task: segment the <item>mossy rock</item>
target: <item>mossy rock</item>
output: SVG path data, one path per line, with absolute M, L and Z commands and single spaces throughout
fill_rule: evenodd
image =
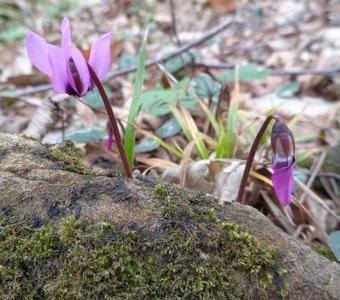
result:
M 162 196 L 163 206 L 162 215 L 156 228 L 141 227 L 132 223 L 127 226 L 105 222 L 92 222 L 88 220 L 71 217 L 65 219 L 55 226 L 36 226 L 34 223 L 18 219 L 8 208 L 0 214 L 1 233 L 0 254 L 0 299 L 127 299 L 248 299 L 261 298 L 266 299 L 271 295 L 277 297 L 287 295 L 288 289 L 284 282 L 284 275 L 286 271 L 281 257 L 273 247 L 265 245 L 249 234 L 240 226 L 233 223 L 223 223 L 219 220 L 213 203 L 192 203 L 183 193 L 175 194 Z
M 0 133 L 0 299 L 282 299 L 340 299 L 340 266 L 329 261 L 275 227 L 267 218 L 253 208 L 238 204 L 220 205 L 214 199 L 203 194 L 189 193 L 175 186 L 166 186 L 147 179 L 131 181 L 116 174 L 99 174 L 87 169 L 81 162 L 81 153 L 69 143 L 58 146 L 47 146 L 32 140 Z

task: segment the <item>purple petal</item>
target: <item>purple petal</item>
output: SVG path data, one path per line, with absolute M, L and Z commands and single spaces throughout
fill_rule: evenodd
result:
M 72 44 L 71 38 L 70 27 L 70 25 L 69 18 L 65 17 L 62 22 L 61 29 L 62 35 L 62 39 L 61 44 L 63 49 L 68 49 L 66 48 Z
M 109 69 L 111 61 L 111 53 L 110 40 L 112 36 L 111 32 L 108 33 L 102 36 L 92 45 L 89 59 L 89 63 L 90 65 L 93 69 L 100 80 L 102 80 L 105 76 Z
M 114 140 L 113 135 L 114 134 L 110 133 L 106 144 L 106 148 L 108 151 L 112 151 L 113 143 Z
M 49 45 L 48 49 L 49 55 L 49 61 L 52 68 L 53 75 L 52 78 L 53 84 L 53 88 L 56 93 L 66 93 L 69 83 L 68 84 L 68 79 L 66 71 L 66 65 L 64 55 L 62 49 L 54 46 L 53 45 Z
M 290 204 L 291 200 L 291 194 L 293 190 L 294 186 L 294 179 L 293 172 L 295 165 L 295 158 L 293 158 L 293 160 L 291 164 L 285 167 L 277 167 L 277 166 L 273 164 L 273 170 L 272 179 L 273 185 L 276 195 L 280 202 L 282 206 L 286 206 Z
M 49 63 L 48 52 L 48 45 L 46 41 L 41 37 L 33 32 L 28 32 L 26 36 L 26 43 L 28 55 L 34 66 L 36 67 L 41 71 L 50 77 L 52 77 L 52 71 L 51 67 Z
M 74 91 L 76 91 L 79 96 L 82 96 L 86 94 L 90 88 L 91 85 L 90 76 L 87 64 L 85 59 L 80 50 L 75 47 L 75 46 L 72 45 L 68 47 L 70 56 L 74 61 L 74 63 L 79 74 L 82 85 L 81 90 L 76 85 L 69 66 L 68 59 L 64 51 L 65 58 L 67 59 L 67 70 L 68 80 Z

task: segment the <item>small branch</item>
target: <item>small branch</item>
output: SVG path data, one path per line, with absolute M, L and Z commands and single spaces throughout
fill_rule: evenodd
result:
M 227 19 L 227 20 L 206 33 L 202 37 L 195 41 L 179 48 L 175 51 L 157 59 L 150 60 L 145 63 L 145 67 L 147 68 L 152 66 L 166 61 L 175 57 L 180 54 L 200 45 L 205 42 L 209 39 L 215 36 L 230 26 L 237 23 L 231 19 Z M 128 74 L 137 70 L 137 66 L 129 68 L 111 73 L 106 77 L 106 80 L 110 80 L 120 76 Z
M 336 173 L 328 172 L 318 172 L 317 175 L 319 177 L 324 177 L 333 178 L 339 180 L 340 180 L 340 175 Z M 307 173 L 311 174 L 309 172 L 305 172 L 305 173 L 309 174 Z
M 322 69 L 312 69 L 290 70 L 286 70 L 272 69 L 270 72 L 270 76 L 290 76 L 297 75 L 295 76 L 310 75 L 320 75 L 332 77 L 333 76 L 340 72 L 340 67 L 334 67 L 336 68 Z M 198 62 L 194 62 L 189 64 L 190 67 L 198 67 L 210 69 L 234 69 L 235 65 L 234 64 L 226 63 L 212 63 Z
M 241 181 L 241 182 L 238 194 L 236 201 L 242 203 L 243 201 L 243 197 L 249 175 L 254 158 L 257 148 L 266 129 L 272 119 L 278 120 L 278 116 L 274 114 L 273 114 L 269 116 L 268 116 L 263 124 L 260 129 L 251 147 L 251 149 L 248 156 L 246 164 Z
M 177 46 L 181 48 L 182 44 L 179 38 L 176 23 L 176 12 L 175 7 L 174 0 L 170 0 L 171 16 L 172 24 L 172 28 L 173 34 L 175 38 Z M 187 65 L 183 56 L 183 53 L 180 53 L 179 55 L 183 66 L 188 75 L 190 74 L 190 70 Z
M 172 28 L 174 36 L 176 40 L 177 46 L 179 47 L 183 46 L 181 44 L 180 38 L 179 40 L 177 29 L 176 22 L 175 7 L 174 0 L 170 0 L 171 14 L 172 24 Z
M 103 86 L 100 81 L 96 74 L 90 65 L 88 63 L 88 67 L 91 77 L 96 85 L 101 96 L 107 112 L 108 114 L 109 119 L 111 127 L 117 146 L 125 171 L 128 178 L 132 179 L 132 175 L 122 143 L 122 140 L 119 131 L 117 123 L 117 121 L 113 112 L 111 105 L 103 87 Z
M 18 89 L 14 91 L 12 91 L 4 92 L 0 91 L 0 99 L 3 98 L 17 98 L 37 93 L 46 91 L 51 89 L 52 88 L 52 84 L 42 84 L 37 86 L 27 87 L 22 89 Z
M 313 184 L 316 177 L 326 158 L 328 152 L 327 150 L 323 150 L 321 154 L 306 184 L 306 187 L 310 189 Z M 306 198 L 307 197 L 307 193 L 303 190 L 303 194 L 301 196 L 298 201 L 302 204 Z

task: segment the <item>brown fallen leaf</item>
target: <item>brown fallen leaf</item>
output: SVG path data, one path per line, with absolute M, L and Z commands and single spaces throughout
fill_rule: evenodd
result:
M 8 77 L 7 82 L 7 83 L 12 84 L 13 84 L 18 87 L 22 87 L 39 85 L 40 84 L 47 83 L 50 81 L 47 76 L 39 72 L 40 73 L 36 73 L 25 75 L 20 75 L 12 76 Z
M 185 147 L 182 159 L 181 158 L 180 169 L 181 167 L 180 176 L 180 184 L 183 188 L 185 185 L 187 172 L 188 168 L 187 168 L 192 150 L 195 143 L 195 141 L 193 140 Z
M 236 5 L 236 0 L 209 0 L 208 2 L 215 11 L 219 13 L 225 13 L 230 11 L 234 9 Z
M 213 159 L 209 160 L 203 160 L 188 164 L 186 178 L 184 187 L 192 191 L 203 191 L 212 195 L 218 198 L 220 202 L 231 202 L 236 200 L 242 175 L 244 170 L 245 161 L 233 159 Z M 180 167 L 174 167 L 166 170 L 161 178 L 167 182 L 179 184 L 180 183 L 181 169 Z

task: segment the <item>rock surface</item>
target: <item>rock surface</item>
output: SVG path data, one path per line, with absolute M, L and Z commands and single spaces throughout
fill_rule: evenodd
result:
M 172 186 L 165 187 L 145 179 L 132 181 L 115 174 L 96 174 L 82 165 L 78 150 L 68 143 L 61 146 L 47 146 L 27 138 L 0 133 L 0 215 L 5 216 L 0 221 L 0 299 L 20 299 L 21 292 L 35 290 L 36 298 L 69 299 L 140 298 L 162 298 L 219 299 L 279 299 L 283 297 L 290 299 L 340 299 L 340 265 L 321 256 L 307 246 L 287 235 L 255 209 L 235 203 L 221 206 L 211 198 L 185 192 Z M 77 222 L 83 220 L 95 224 L 82 232 L 89 235 L 99 228 L 114 224 L 115 234 L 118 228 L 126 228 L 138 236 L 133 243 L 143 254 L 131 268 L 135 269 L 137 265 L 145 266 L 129 276 L 142 281 L 130 283 L 132 287 L 119 287 L 120 294 L 104 287 L 100 291 L 100 284 L 111 281 L 126 270 L 111 274 L 110 264 L 100 268 L 100 280 L 94 281 L 92 290 L 98 294 L 84 294 L 80 287 L 74 288 L 70 282 L 80 276 L 73 268 L 88 271 L 89 255 L 80 237 L 76 243 L 65 237 L 65 221 L 81 227 Z M 53 238 L 59 239 L 58 246 L 52 246 L 29 261 L 24 257 L 12 257 L 10 253 L 33 252 L 32 238 L 36 239 L 37 232 L 54 232 Z M 123 244 L 116 245 L 118 239 L 104 240 L 98 236 L 90 238 L 93 251 L 106 248 L 120 250 Z M 30 248 L 18 249 L 9 242 L 15 234 L 13 228 L 23 228 L 21 224 L 29 224 L 29 233 L 21 233 L 15 243 L 25 245 L 23 241 L 29 241 Z M 177 245 L 176 238 L 171 242 L 163 237 L 170 232 L 183 235 L 188 240 L 187 248 Z M 192 265 L 196 265 L 193 278 L 183 284 L 179 281 L 177 291 L 176 278 L 187 278 L 185 272 L 192 270 Z M 231 246 L 239 245 L 243 252 L 223 251 L 228 248 L 229 242 Z M 156 273 L 146 281 L 142 278 L 149 267 Z M 207 273 L 206 279 L 202 273 L 209 272 L 204 266 L 215 268 L 216 274 Z M 71 255 L 72 250 L 86 258 L 85 262 Z M 42 262 L 53 271 L 49 274 L 43 274 Z M 220 270 L 217 264 L 235 257 Z M 262 264 L 251 260 L 253 255 L 265 260 Z M 246 235 L 240 228 L 230 224 L 240 224 L 251 236 Z M 161 272 L 163 267 L 170 283 L 166 283 Z M 228 276 L 235 276 L 225 285 L 217 280 L 229 281 Z M 91 280 L 82 278 L 91 290 Z M 217 244 L 210 246 L 209 236 Z M 268 260 L 265 253 L 268 249 L 271 255 Z M 242 237 L 247 245 L 239 244 Z M 117 248 L 110 248 L 113 240 Z M 256 248 L 254 254 L 249 246 Z M 182 290 L 184 285 L 191 288 Z M 75 264 L 67 268 L 71 261 Z M 28 280 L 31 273 L 35 277 Z M 201 279 L 201 286 L 196 283 Z M 188 257 L 178 255 L 185 253 Z M 166 294 L 171 290 L 174 294 Z M 109 256 L 103 256 L 107 261 Z

